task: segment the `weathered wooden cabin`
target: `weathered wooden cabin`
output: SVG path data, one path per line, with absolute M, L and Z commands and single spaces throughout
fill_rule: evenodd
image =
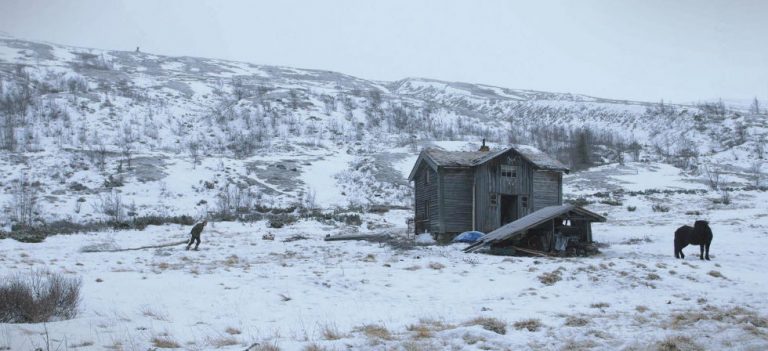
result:
M 477 230 L 487 233 L 545 207 L 562 204 L 562 175 L 569 171 L 563 164 L 534 147 L 522 145 L 514 145 L 501 150 L 491 151 L 486 147 L 476 152 L 454 152 L 431 148 L 424 149 L 420 154 L 409 176 L 409 181 L 414 181 L 415 199 L 414 233 L 428 232 L 444 240 L 464 231 Z

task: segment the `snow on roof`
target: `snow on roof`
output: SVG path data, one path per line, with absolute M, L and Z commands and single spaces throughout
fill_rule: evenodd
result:
M 475 161 L 481 159 L 489 153 L 487 152 L 483 152 L 447 151 L 439 149 L 429 148 L 424 150 L 425 155 L 427 156 L 439 166 L 459 166 L 470 167 L 475 165 Z
M 511 147 L 491 152 L 462 152 L 448 151 L 430 148 L 424 150 L 424 153 L 428 156 L 439 166 L 461 166 L 470 167 L 479 165 L 489 161 L 511 150 L 516 151 L 527 160 L 539 168 L 553 170 L 568 171 L 568 168 L 560 162 L 534 147 L 526 145 L 512 145 Z
M 532 163 L 538 167 L 544 169 L 568 172 L 568 168 L 563 164 L 542 151 L 534 147 L 528 145 L 514 144 L 510 148 L 515 150 Z
M 559 216 L 569 212 L 573 212 L 599 222 L 604 222 L 606 218 L 587 210 L 573 205 L 568 204 L 564 205 L 549 206 L 541 209 L 510 223 L 498 228 L 479 239 L 475 244 L 466 248 L 465 251 L 470 252 L 480 248 L 482 246 L 490 244 L 493 242 L 505 240 L 522 233 L 527 230 L 533 228 Z

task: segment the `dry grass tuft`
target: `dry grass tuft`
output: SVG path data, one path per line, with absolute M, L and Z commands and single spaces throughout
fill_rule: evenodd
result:
M 428 267 L 434 270 L 441 270 L 445 268 L 446 266 L 438 262 L 430 262 L 428 265 Z
M 233 255 L 228 256 L 224 262 L 225 265 L 231 267 L 237 265 L 240 261 L 239 257 L 238 256 L 233 254 Z
M 218 338 L 209 340 L 210 345 L 211 345 L 217 348 L 221 348 L 223 347 L 237 345 L 240 343 L 235 337 L 229 336 L 224 336 Z
M 647 280 L 660 280 L 661 278 L 658 274 L 654 273 L 649 273 L 646 277 Z
M 421 269 L 422 267 L 418 265 L 415 265 L 411 266 L 404 268 L 406 270 L 413 271 Z
M 477 317 L 465 323 L 467 325 L 478 325 L 485 329 L 502 335 L 506 334 L 506 323 L 498 319 L 490 317 Z
M 225 331 L 226 333 L 232 335 L 238 335 L 242 333 L 240 329 L 232 327 L 229 327 L 225 329 Z
M 727 279 L 726 277 L 722 275 L 719 271 L 712 270 L 708 272 L 708 275 L 718 278 Z
M 611 306 L 609 305 L 611 304 L 604 302 L 600 302 L 598 303 L 594 303 L 590 304 L 591 309 L 592 308 L 603 309 Z
M 76 348 L 92 346 L 95 344 L 93 341 L 84 341 L 82 342 L 76 343 L 72 345 L 69 345 L 69 347 Z M 2 349 L 1 347 L 0 349 Z
M 524 319 L 526 320 L 521 320 L 514 323 L 513 326 L 516 330 L 521 330 L 525 329 L 531 332 L 535 332 L 539 330 L 542 326 L 542 325 L 539 319 Z
M 169 316 L 164 312 L 153 309 L 149 306 L 143 306 L 141 311 L 144 316 L 149 317 L 155 320 L 169 322 L 170 320 Z
M 324 338 L 324 339 L 329 340 L 337 340 L 343 338 L 343 334 L 341 334 L 335 324 L 325 324 L 325 325 L 321 327 L 321 331 Z
M 638 312 L 643 313 L 647 311 L 648 311 L 649 308 L 647 306 L 641 305 L 639 305 L 635 307 L 635 310 Z
M 537 277 L 542 284 L 550 286 L 561 280 L 562 280 L 562 271 L 565 270 L 563 267 L 559 267 L 559 268 L 551 272 L 547 272 L 543 273 Z
M 668 337 L 656 345 L 658 351 L 701 351 L 705 350 L 704 348 L 694 342 L 691 338 L 686 336 L 679 335 L 675 336 Z
M 305 345 L 302 349 L 302 351 L 325 351 L 328 349 L 315 343 L 310 343 L 312 344 Z
M 256 343 L 247 348 L 248 351 L 279 351 L 282 350 L 278 347 L 276 343 L 270 343 L 264 344 Z
M 381 325 L 373 324 L 367 324 L 360 327 L 355 328 L 355 330 L 363 333 L 367 337 L 372 339 L 391 340 L 392 338 L 390 331 L 385 327 Z
M 411 325 L 407 326 L 407 330 L 415 333 L 414 338 L 422 339 L 425 338 L 431 338 L 433 335 L 432 330 L 426 325 L 421 323 L 419 324 Z
M 571 327 L 581 327 L 587 325 L 590 321 L 586 319 L 581 317 L 573 316 L 568 316 L 565 321 L 565 325 Z
M 156 347 L 159 348 L 179 348 L 182 346 L 181 345 L 169 336 L 156 336 L 151 339 L 152 344 Z

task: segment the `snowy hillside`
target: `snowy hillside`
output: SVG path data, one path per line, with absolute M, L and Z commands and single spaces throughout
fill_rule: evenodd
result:
M 536 145 L 575 168 L 608 162 L 642 160 L 664 161 L 701 174 L 701 165 L 716 163 L 705 168 L 747 179 L 756 162 L 761 162 L 766 115 L 728 110 L 717 104 L 686 106 L 609 100 L 579 95 L 520 90 L 465 83 L 453 83 L 424 79 L 406 79 L 395 82 L 373 82 L 333 72 L 259 65 L 205 58 L 157 56 L 149 53 L 78 48 L 0 37 L 0 88 L 3 98 L 0 160 L 3 192 L 0 203 L 11 203 L 14 192 L 31 191 L 41 199 L 29 214 L 7 212 L 6 230 L 12 221 L 30 224 L 60 220 L 79 222 L 153 215 L 187 215 L 199 218 L 213 212 L 252 212 L 253 208 L 330 207 L 409 206 L 411 195 L 404 176 L 420 148 L 442 140 L 467 141 L 461 148 L 473 149 L 482 137 L 499 146 L 512 142 Z M 121 212 L 118 201 L 130 209 Z

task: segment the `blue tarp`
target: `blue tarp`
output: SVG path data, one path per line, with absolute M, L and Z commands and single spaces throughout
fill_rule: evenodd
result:
M 484 233 L 476 231 L 468 231 L 460 234 L 453 239 L 452 242 L 456 242 L 473 243 L 485 235 Z

